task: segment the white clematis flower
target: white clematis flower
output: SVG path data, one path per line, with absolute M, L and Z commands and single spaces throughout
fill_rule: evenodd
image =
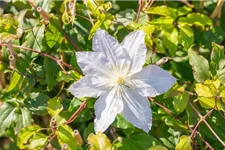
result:
M 133 32 L 128 35 L 121 44 L 113 37 L 108 34 L 103 30 L 99 29 L 93 37 L 93 48 L 94 52 L 76 52 L 78 63 L 82 70 L 85 76 L 77 82 L 71 85 L 71 86 L 68 90 L 75 96 L 79 98 L 84 97 L 92 97 L 99 98 L 94 105 L 96 118 L 94 122 L 96 132 L 100 131 L 104 132 L 115 119 L 117 114 L 122 113 L 127 121 L 131 123 L 138 128 L 140 128 L 147 132 L 151 129 L 152 123 L 152 114 L 149 101 L 147 97 L 153 97 L 165 93 L 170 88 L 171 88 L 176 81 L 176 79 L 167 72 L 155 65 L 152 65 L 142 68 L 145 61 L 146 53 L 147 49 L 144 43 L 144 32 L 138 31 Z

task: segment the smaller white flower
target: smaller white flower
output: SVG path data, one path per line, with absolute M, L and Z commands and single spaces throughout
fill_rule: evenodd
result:
M 113 37 L 108 34 L 103 30 L 99 29 L 93 37 L 93 48 L 94 52 L 76 52 L 78 63 L 85 75 L 82 79 L 72 85 L 69 90 L 73 95 L 79 98 L 84 97 L 92 97 L 99 98 L 94 105 L 96 118 L 94 123 L 96 132 L 100 131 L 104 132 L 115 119 L 115 118 L 118 113 L 122 113 L 127 121 L 131 123 L 135 126 L 142 129 L 147 132 L 151 129 L 152 123 L 152 113 L 150 108 L 150 104 L 147 97 L 153 97 L 165 93 L 177 80 L 167 72 L 155 65 L 152 65 L 142 68 L 145 61 L 146 53 L 147 49 L 144 43 L 144 32 L 138 31 L 133 32 L 128 35 L 121 44 Z

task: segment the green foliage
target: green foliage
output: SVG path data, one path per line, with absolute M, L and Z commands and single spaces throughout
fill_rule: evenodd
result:
M 143 1 L 140 13 L 138 13 L 139 2 L 135 1 L 126 2 L 118 1 L 97 1 L 93 0 L 77 1 L 35 1 L 9 0 L 1 3 L 0 10 L 0 134 L 0 149 L 10 149 L 14 148 L 32 150 L 44 149 L 48 146 L 56 149 L 87 150 L 85 149 L 98 150 L 116 149 L 121 150 L 175 150 L 209 149 L 208 144 L 215 150 L 224 149 L 225 133 L 224 127 L 225 105 L 225 53 L 224 49 L 225 35 L 224 17 L 225 13 L 225 5 L 221 6 L 222 10 L 220 15 L 214 18 L 212 14 L 217 5 L 216 1 L 204 2 L 204 8 L 200 8 L 201 2 L 191 1 L 193 6 L 184 4 L 180 1 L 165 1 L 166 5 L 159 1 Z M 71 84 L 78 81 L 83 75 L 76 58 L 76 51 L 92 51 L 92 38 L 98 28 L 102 28 L 121 42 L 131 31 L 142 30 L 145 34 L 145 43 L 148 49 L 144 67 L 154 63 L 163 58 L 169 59 L 161 67 L 167 70 L 177 79 L 177 83 L 168 91 L 164 94 L 151 99 L 152 119 L 152 128 L 148 134 L 126 121 L 122 114 L 117 115 L 116 119 L 105 133 L 94 133 L 94 105 L 97 98 L 77 99 L 67 91 Z M 44 12 L 38 12 L 32 5 L 43 8 Z M 7 48 L 8 43 L 13 45 L 12 49 Z M 78 135 L 74 134 L 75 129 L 79 131 Z M 9 56 L 14 56 L 14 59 L 9 59 Z M 205 117 L 206 124 L 201 118 Z M 154 2 L 151 6 L 149 2 Z

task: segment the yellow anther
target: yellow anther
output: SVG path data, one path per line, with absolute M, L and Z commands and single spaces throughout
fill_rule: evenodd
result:
M 118 84 L 120 85 L 124 83 L 124 78 L 120 77 L 118 77 L 117 81 L 117 85 Z

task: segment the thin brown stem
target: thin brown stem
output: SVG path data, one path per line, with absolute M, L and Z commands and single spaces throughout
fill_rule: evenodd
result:
M 37 8 L 36 5 L 30 0 L 28 0 L 29 4 L 33 7 L 34 7 L 36 11 Z
M 64 31 L 64 37 L 69 41 L 70 41 L 71 44 L 79 51 L 84 51 L 74 42 L 73 41 Z
M 67 121 L 66 124 L 70 124 L 78 115 L 86 106 L 86 100 L 85 100 L 76 111 Z
M 180 122 L 186 126 L 189 130 L 193 131 L 192 127 L 191 129 L 187 124 L 182 123 L 180 119 L 170 110 L 158 102 L 157 102 L 152 98 L 148 97 L 150 100 L 158 106 L 165 110 L 165 111 L 174 117 Z M 199 135 L 197 133 L 198 138 L 206 144 L 210 150 L 214 150 L 210 144 L 206 141 Z
M 138 23 L 140 15 L 143 5 L 143 1 L 141 0 L 139 0 L 139 5 L 136 18 L 136 22 Z
M 215 19 L 217 16 L 217 19 L 220 15 L 220 11 L 221 13 L 222 6 L 224 2 L 223 0 L 218 0 L 216 8 L 214 10 L 210 16 L 210 18 Z M 218 15 L 219 15 L 219 16 L 218 17 Z
M 53 60 L 59 65 L 62 70 L 66 70 L 62 67 L 62 64 L 68 68 L 72 69 L 72 70 L 81 75 L 84 75 L 75 69 L 75 68 L 68 64 L 64 62 L 59 59 L 58 59 L 53 56 L 49 55 L 45 53 L 43 53 L 33 49 L 21 46 L 16 45 L 12 45 L 12 47 L 17 48 L 23 49 L 29 51 L 36 53 L 42 56 L 47 57 Z M 6 46 L 6 44 L 2 43 L 0 43 L 1 46 Z
M 200 0 L 199 8 L 203 10 L 204 8 L 204 0 Z
M 194 5 L 193 5 L 186 0 L 179 0 L 182 2 L 186 5 L 191 8 L 194 8 Z
M 215 132 L 208 123 L 203 117 L 200 113 L 195 107 L 195 106 L 190 103 L 192 102 L 189 102 L 189 104 L 197 114 L 203 121 L 209 129 L 218 140 L 225 148 L 225 144 Z
M 201 118 L 195 126 L 195 128 L 194 128 L 190 137 L 193 138 L 200 123 L 205 119 L 212 113 L 214 109 L 213 108 L 209 111 L 208 111 L 206 115 Z

